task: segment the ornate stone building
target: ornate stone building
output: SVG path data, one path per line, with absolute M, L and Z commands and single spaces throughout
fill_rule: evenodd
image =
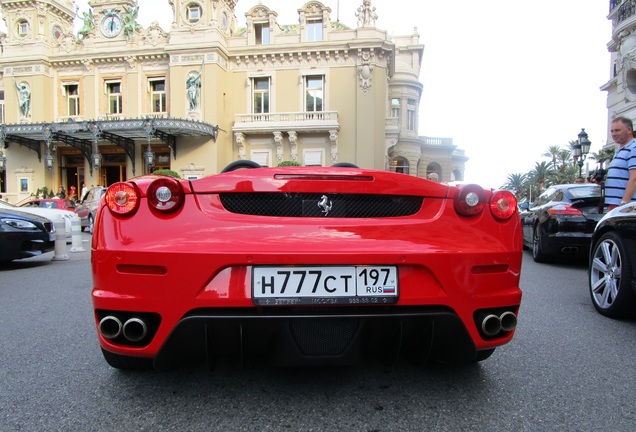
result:
M 161 168 L 168 168 L 189 179 L 216 173 L 233 160 L 249 159 L 270 167 L 288 159 L 306 165 L 330 165 L 336 162 L 351 162 L 363 167 L 393 170 L 423 177 L 436 171 L 443 181 L 462 180 L 467 157 L 447 138 L 418 137 L 418 115 L 423 86 L 419 81 L 423 50 L 418 34 L 392 37 L 374 25 L 378 15 L 370 0 L 364 0 L 354 12 L 358 27 L 352 28 L 331 20 L 331 9 L 316 1 L 309 1 L 298 9 L 298 23 L 288 25 L 278 24 L 276 12 L 261 4 L 246 12 L 246 28 L 238 28 L 234 11 L 237 0 L 169 0 L 174 17 L 169 33 L 155 23 L 144 29 L 137 23 L 138 7 L 134 0 L 89 0 L 90 10 L 82 14 L 83 25 L 77 33 L 73 31 L 74 5 L 71 0 L 0 0 L 8 34 L 1 35 L 0 80 L 0 166 L 1 192 L 16 203 L 42 187 L 106 185 Z
M 612 39 L 608 44 L 608 48 L 611 54 L 611 78 L 601 89 L 608 92 L 607 104 L 609 121 L 619 116 L 623 116 L 636 120 L 636 0 L 609 0 L 609 18 L 612 22 Z M 607 142 L 609 147 L 616 146 L 608 132 Z

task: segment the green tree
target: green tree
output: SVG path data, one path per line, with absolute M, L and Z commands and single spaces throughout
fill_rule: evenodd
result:
M 540 162 L 536 162 L 534 168 L 529 172 L 530 176 L 534 181 L 538 187 L 538 193 L 542 192 L 551 175 L 553 171 L 549 163 L 544 161 Z
M 556 145 L 555 145 L 548 147 L 548 148 L 546 152 L 544 152 L 542 156 L 550 158 L 552 162 L 553 169 L 557 170 L 557 160 L 559 159 L 559 155 L 562 150 L 560 146 Z
M 524 191 L 526 180 L 527 175 L 523 173 L 514 173 L 508 175 L 506 183 L 501 188 L 512 191 L 517 199 L 517 201 L 521 201 L 524 196 Z

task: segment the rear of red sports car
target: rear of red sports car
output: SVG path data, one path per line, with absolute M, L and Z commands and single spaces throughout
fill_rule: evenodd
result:
M 507 191 L 487 191 L 473 185 L 453 187 L 401 174 L 350 167 L 282 167 L 239 170 L 190 181 L 160 176 L 140 177 L 110 186 L 99 208 L 92 245 L 93 299 L 98 337 L 106 360 L 114 367 L 170 369 L 184 362 L 206 362 L 212 366 L 218 358 L 267 360 L 278 365 L 339 364 L 356 362 L 370 354 L 390 364 L 402 355 L 416 362 L 434 360 L 465 363 L 482 360 L 513 337 L 521 298 L 519 286 L 522 254 L 521 232 L 514 196 Z

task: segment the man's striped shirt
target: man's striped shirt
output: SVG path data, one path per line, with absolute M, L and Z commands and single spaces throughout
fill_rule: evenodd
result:
M 630 176 L 629 171 L 636 168 L 636 138 L 617 151 L 609 165 L 607 177 L 605 184 L 605 203 L 609 205 L 619 205 L 622 200 Z

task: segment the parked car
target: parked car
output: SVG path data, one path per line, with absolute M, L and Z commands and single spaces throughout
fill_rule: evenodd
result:
M 40 207 L 44 208 L 65 210 L 73 212 L 75 208 L 75 202 L 67 198 L 45 198 L 41 199 L 34 199 L 30 200 L 18 205 L 18 207 Z
M 531 248 L 533 257 L 536 262 L 547 262 L 558 257 L 573 257 L 586 258 L 589 251 L 590 241 L 594 228 L 603 215 L 601 186 L 597 184 L 562 184 L 549 187 L 546 191 L 541 194 L 527 210 L 520 213 L 523 229 L 523 240 L 524 246 Z
M 43 217 L 12 209 L 0 208 L 0 262 L 4 262 L 38 256 L 50 251 L 54 250 L 55 231 L 53 223 L 49 220 Z
M 597 225 L 592 238 L 589 259 L 589 288 L 592 302 L 597 311 L 603 315 L 615 318 L 634 317 L 636 309 L 635 275 L 636 267 L 636 203 L 630 203 L 613 210 L 603 217 Z
M 18 210 L 26 213 L 33 214 L 46 218 L 54 222 L 57 221 L 63 221 L 65 224 L 65 235 L 68 243 L 72 240 L 72 221 L 77 219 L 78 217 L 75 213 L 70 211 L 51 208 L 37 207 L 19 207 L 9 203 L 0 201 L 0 209 Z
M 99 186 L 90 188 L 76 205 L 75 212 L 81 219 L 82 232 L 88 229 L 89 233 L 93 233 L 93 227 L 98 206 L 101 198 L 107 189 L 106 187 Z
M 217 358 L 266 359 L 278 365 L 355 363 L 361 355 L 374 355 L 390 363 L 401 355 L 419 363 L 429 358 L 443 362 L 464 363 L 484 360 L 513 337 L 522 294 L 519 288 L 522 255 L 521 232 L 515 197 L 508 191 L 490 191 L 475 185 L 454 187 L 398 173 L 361 169 L 354 166 L 261 168 L 252 161 L 239 161 L 228 166 L 221 173 L 196 180 L 182 180 L 164 176 L 143 176 L 110 186 L 99 206 L 92 243 L 92 295 L 98 336 L 105 359 L 112 367 L 126 369 L 144 368 L 169 369 L 184 361 L 213 361 Z

